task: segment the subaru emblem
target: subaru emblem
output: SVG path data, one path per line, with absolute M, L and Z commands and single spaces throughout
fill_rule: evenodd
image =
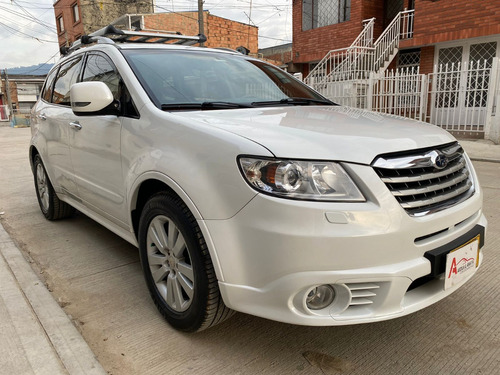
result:
M 448 159 L 445 154 L 439 153 L 437 157 L 435 158 L 434 163 L 435 167 L 438 169 L 444 169 L 448 164 Z

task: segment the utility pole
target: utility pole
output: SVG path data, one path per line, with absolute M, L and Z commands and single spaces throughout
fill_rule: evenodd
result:
M 7 69 L 4 69 L 5 83 L 5 89 L 7 98 L 9 113 L 9 120 L 11 120 L 13 115 L 13 111 L 11 98 L 10 93 L 10 87 L 9 82 Z
M 252 7 L 252 0 L 250 0 L 250 6 L 248 18 L 249 20 L 248 24 L 249 26 L 248 28 L 247 43 L 248 50 L 250 50 L 250 31 L 251 25 Z
M 199 34 L 205 34 L 204 29 L 204 17 L 203 4 L 203 0 L 198 0 L 198 18 L 199 30 Z M 205 43 L 200 43 L 200 46 L 205 46 Z

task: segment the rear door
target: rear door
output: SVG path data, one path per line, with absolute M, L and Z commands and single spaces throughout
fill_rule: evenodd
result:
M 37 134 L 40 138 L 37 143 L 45 167 L 56 192 L 73 196 L 76 192 L 76 186 L 74 180 L 69 148 L 70 124 L 74 116 L 70 106 L 70 86 L 77 82 L 81 70 L 82 56 L 78 56 L 63 63 L 60 68 L 52 71 L 47 79 L 41 98 L 36 105 L 33 114 L 39 130 Z

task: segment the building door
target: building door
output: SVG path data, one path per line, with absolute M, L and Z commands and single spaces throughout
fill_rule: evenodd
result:
M 384 28 L 388 26 L 396 16 L 398 13 L 404 10 L 404 0 L 385 0 L 384 3 Z
M 433 106 L 431 114 L 431 120 L 434 124 L 439 125 L 448 130 L 457 131 L 483 131 L 486 117 L 486 105 L 487 101 L 490 75 L 493 59 L 497 54 L 498 44 L 495 40 L 490 42 L 471 42 L 458 46 L 446 47 L 438 49 L 437 62 L 437 71 L 433 73 Z

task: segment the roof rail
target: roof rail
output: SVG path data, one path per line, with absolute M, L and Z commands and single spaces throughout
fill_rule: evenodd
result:
M 116 43 L 151 43 L 164 44 L 191 45 L 205 42 L 207 39 L 205 35 L 199 34 L 196 36 L 186 36 L 179 33 L 175 34 L 168 34 L 152 32 L 128 31 L 119 29 L 112 25 L 110 25 L 87 35 L 83 35 L 80 39 L 76 41 L 68 48 L 61 47 L 61 54 L 64 55 L 68 54 L 88 44 L 97 43 L 113 44 Z

